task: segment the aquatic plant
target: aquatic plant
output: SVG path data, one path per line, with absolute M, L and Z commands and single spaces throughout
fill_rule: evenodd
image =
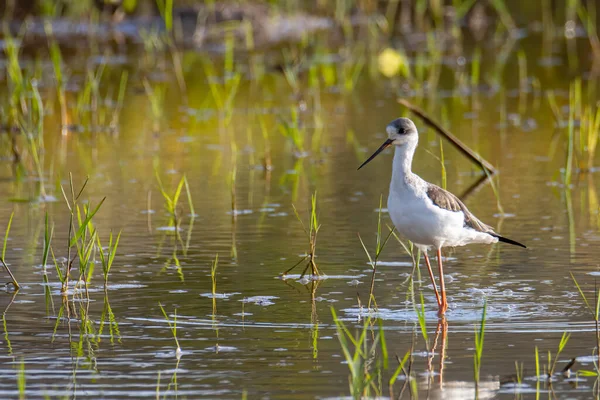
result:
M 174 310 L 174 316 L 172 322 L 167 314 L 162 304 L 159 301 L 158 305 L 164 317 L 168 324 L 170 330 L 173 336 L 176 346 L 176 358 L 180 358 L 182 353 L 179 342 L 177 336 L 177 309 Z
M 306 255 L 297 263 L 282 274 L 284 278 L 293 269 L 304 261 L 309 260 L 301 275 L 302 279 L 310 267 L 313 278 L 320 276 L 320 273 L 315 260 L 316 256 L 316 250 L 317 236 L 321 225 L 319 224 L 317 214 L 317 196 L 316 192 L 311 195 L 311 204 L 309 224 L 309 228 L 307 229 L 295 206 L 292 205 L 294 212 L 306 235 L 308 242 L 309 248 Z
M 487 309 L 487 300 L 486 300 L 483 307 L 481 320 L 480 324 L 479 329 L 475 329 L 475 342 L 474 365 L 474 378 L 476 390 L 477 391 L 479 386 L 480 378 L 480 372 L 481 364 L 483 353 L 485 330 L 486 317 Z
M 217 291 L 216 293 L 217 285 L 216 276 L 218 265 L 218 254 L 216 254 L 213 262 L 211 266 L 211 286 L 213 314 L 213 316 L 216 315 L 216 299 Z
M 595 304 L 592 309 L 592 305 L 583 291 L 572 272 L 570 272 L 573 281 L 576 286 L 579 293 L 584 302 L 587 309 L 590 313 L 594 321 L 595 327 L 596 345 L 595 352 L 597 357 L 597 361 L 595 363 L 596 373 L 598 373 L 600 366 L 600 291 L 595 286 L 594 291 Z
M 367 334 L 371 319 L 369 318 L 365 321 L 362 328 L 359 332 L 358 338 L 354 336 L 337 316 L 332 306 L 331 311 L 336 327 L 337 334 L 347 366 L 350 372 L 349 385 L 350 392 L 353 397 L 357 399 L 363 398 L 371 396 L 371 389 L 377 389 L 373 382 L 375 378 L 374 374 L 367 365 L 372 350 L 375 351 L 379 337 L 378 335 L 370 347 L 367 340 Z
M 279 130 L 283 136 L 287 138 L 293 145 L 294 149 L 294 153 L 299 157 L 305 155 L 305 148 L 304 144 L 305 138 L 305 130 L 300 126 L 299 115 L 298 111 L 295 107 L 290 109 L 291 120 L 281 120 L 278 126 Z
M 118 322 L 110 304 L 108 296 L 108 292 L 105 287 L 104 300 L 104 304 L 102 313 L 100 319 L 98 330 L 98 337 L 102 337 L 105 325 L 108 325 L 108 331 L 110 338 L 111 345 L 112 343 L 113 345 L 115 336 L 118 338 L 118 342 L 121 342 L 121 334 L 119 328 Z
M 93 209 L 91 204 L 84 204 L 82 209 L 79 205 L 79 200 L 88 182 L 87 177 L 77 195 L 74 188 L 72 174 L 69 174 L 69 196 L 62 185 L 60 186 L 66 204 L 69 211 L 69 223 L 67 255 L 66 263 L 64 272 L 57 262 L 53 251 L 51 250 L 52 255 L 55 263 L 57 274 L 61 283 L 61 292 L 66 295 L 68 288 L 71 272 L 76 258 L 79 258 L 79 282 L 84 278 L 85 289 L 87 294 L 87 285 L 90 281 L 93 268 L 92 252 L 96 244 L 96 237 L 97 233 L 94 227 L 92 220 L 104 202 L 106 198 L 103 198 Z M 75 249 L 76 254 L 72 254 Z
M 23 359 L 21 359 L 18 369 L 17 374 L 17 387 L 19 398 L 19 400 L 24 400 L 27 398 L 26 395 L 26 378 L 25 363 Z
M 219 80 L 220 78 L 217 73 L 212 61 L 208 58 L 203 58 L 203 65 L 204 71 L 212 96 L 214 102 L 219 113 L 219 117 L 225 127 L 228 126 L 231 121 L 233 114 L 233 109 L 234 101 L 238 91 L 242 76 L 241 73 L 232 71 L 222 78 L 222 84 Z
M 0 261 L 6 271 L 9 275 L 12 281 L 12 283 L 15 289 L 19 291 L 20 287 L 16 279 L 12 273 L 5 261 L 6 257 L 6 249 L 9 235 L 14 215 L 14 210 L 11 214 L 5 231 L 3 244 L 2 249 L 2 255 Z
M 108 285 L 108 279 L 109 275 L 116 253 L 122 231 L 120 230 L 113 243 L 113 234 L 111 230 L 109 237 L 109 241 L 106 252 L 105 251 L 101 243 L 99 234 L 96 236 L 97 244 L 103 271 L 105 290 Z
M 357 334 L 353 335 L 343 322 L 337 316 L 335 309 L 331 306 L 331 311 L 336 328 L 338 338 L 345 361 L 350 373 L 349 380 L 349 389 L 352 396 L 356 399 L 370 398 L 372 396 L 378 397 L 382 395 L 382 372 L 388 369 L 389 357 L 382 321 L 377 319 L 377 332 L 369 332 L 374 326 L 371 316 L 365 319 Z M 402 371 L 411 354 L 410 349 L 401 360 L 397 357 L 398 365 L 389 378 L 388 383 L 390 394 L 393 393 L 393 386 Z M 410 381 L 410 375 L 405 380 Z M 369 344 L 369 337 L 373 338 Z
M 374 290 L 375 276 L 377 267 L 377 263 L 380 255 L 388 241 L 391 237 L 393 232 L 392 228 L 382 242 L 382 225 L 381 221 L 383 205 L 383 196 L 381 195 L 380 197 L 378 215 L 377 233 L 376 236 L 376 244 L 374 257 L 371 257 L 370 253 L 367 249 L 359 233 L 358 232 L 358 237 L 365 252 L 369 260 L 369 264 L 370 264 L 373 270 L 371 278 L 370 290 L 369 295 L 368 307 L 370 310 L 371 301 L 374 295 Z
M 552 360 L 552 355 L 549 349 L 548 352 L 548 359 L 547 370 L 548 378 L 551 379 L 555 372 L 556 364 L 561 353 L 568 342 L 571 334 L 567 332 L 563 332 L 554 360 Z
M 271 145 L 270 135 L 264 117 L 261 116 L 259 120 L 262 135 L 264 144 L 263 147 L 263 166 L 264 170 L 268 172 L 272 170 Z
M 119 122 L 120 114 L 122 110 L 124 102 L 128 81 L 128 71 L 126 70 L 122 72 L 119 84 L 119 87 L 116 104 L 115 106 L 110 124 L 110 127 L 113 132 L 118 132 L 119 126 Z
M 173 194 L 169 194 L 166 190 L 163 184 L 158 171 L 158 161 L 155 161 L 154 166 L 155 175 L 160 193 L 163 196 L 165 208 L 170 217 L 169 220 L 168 226 L 173 228 L 178 231 L 181 222 L 181 218 L 178 212 L 178 205 L 182 190 L 185 188 L 189 207 L 193 215 L 194 213 L 194 208 L 190 188 L 185 175 L 182 176 Z
M 64 76 L 62 55 L 60 49 L 60 48 L 54 37 L 50 21 L 45 21 L 44 26 L 45 31 L 48 42 L 50 57 L 53 67 L 55 83 L 60 110 L 62 127 L 62 134 L 66 134 L 66 128 L 69 123 L 69 119 L 67 107 L 67 101 L 65 91 L 65 81 L 68 79 Z
M 164 85 L 156 85 L 152 86 L 146 78 L 143 83 L 146 94 L 150 102 L 151 109 L 151 113 L 153 118 L 153 131 L 157 133 L 160 129 L 160 123 L 163 117 L 164 106 L 166 89 Z
M 161 16 L 165 24 L 166 31 L 170 34 L 173 30 L 173 8 L 174 0 L 156 0 L 157 5 Z
M 419 325 L 422 336 L 425 342 L 426 348 L 429 353 L 429 342 L 426 323 L 425 314 L 424 297 L 422 291 L 420 294 L 420 300 L 419 305 L 413 303 L 414 308 L 417 315 Z

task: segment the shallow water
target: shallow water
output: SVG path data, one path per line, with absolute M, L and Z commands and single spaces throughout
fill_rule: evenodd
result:
M 572 357 L 579 357 L 575 369 L 593 369 L 594 324 L 569 275 L 574 274 L 591 299 L 597 277 L 599 228 L 596 172 L 577 175 L 569 189 L 560 184 L 560 170 L 565 166 L 565 129 L 558 129 L 544 96 L 518 90 L 516 55 L 513 51 L 505 67 L 502 91 L 452 92 L 453 79 L 442 78 L 439 89 L 428 97 L 407 96 L 437 118 L 446 115 L 444 125 L 499 169 L 494 185 L 485 185 L 465 199 L 471 211 L 504 235 L 527 244 L 528 248 L 475 245 L 446 252 L 445 269 L 450 304 L 443 376 L 439 375 L 440 338 L 432 362 L 435 377 L 427 379 L 428 353 L 409 292 L 412 260 L 393 238 L 382 253 L 374 287 L 378 311 L 365 310 L 372 270 L 356 233 L 362 236 L 368 249 L 374 249 L 380 195 L 386 196 L 391 174 L 391 152 L 387 152 L 358 173 L 355 168 L 384 140 L 385 124 L 406 112 L 394 101 L 397 95 L 406 93 L 396 81 L 370 78 L 366 72 L 351 93 L 343 93 L 338 84 L 293 95 L 282 73 L 269 71 L 260 84 L 243 81 L 236 98 L 232 121 L 227 126 L 212 103 L 199 55 L 186 52 L 187 105 L 181 98 L 174 75 L 130 53 L 109 69 L 107 81 L 117 86 L 122 64 L 134 72 L 121 115 L 118 135 L 86 131 L 60 136 L 60 113 L 46 117 L 46 190 L 57 202 L 17 202 L 13 199 L 37 199 L 40 190 L 34 178 L 16 179 L 8 159 L 3 162 L 0 183 L 0 222 L 15 212 L 6 259 L 23 288 L 14 296 L 9 292 L 0 297 L 5 322 L 0 344 L 0 396 L 17 397 L 16 374 L 23 361 L 28 397 L 144 398 L 160 396 L 191 398 L 283 398 L 348 396 L 348 373 L 331 314 L 331 306 L 349 327 L 359 329 L 368 315 L 382 318 L 389 354 L 402 357 L 412 346 L 419 394 L 431 398 L 472 398 L 474 333 L 486 299 L 488 306 L 480 398 L 514 398 L 516 388 L 499 384 L 501 378 L 515 374 L 515 362 L 524 362 L 526 379 L 518 391 L 527 397 L 535 393 L 534 350 L 538 346 L 544 364 L 548 349 L 554 355 L 564 330 L 573 333 L 556 366 L 559 371 Z M 54 180 L 67 187 L 69 171 L 78 187 L 90 176 L 84 197 L 96 205 L 105 195 L 107 199 L 93 221 L 105 242 L 109 231 L 124 230 L 106 293 L 103 289 L 99 263 L 89 288 L 90 332 L 81 330 L 82 301 L 69 302 L 76 312 L 69 321 L 61 310 L 60 286 L 53 265 L 46 267 L 49 284 L 44 285 L 41 261 L 44 214 L 47 210 L 56 228 L 52 244 L 57 258 L 66 257 L 68 211 Z M 317 283 L 300 280 L 301 265 L 284 281 L 279 276 L 303 256 L 309 246 L 292 204 L 306 222 L 312 192 L 317 191 L 320 228 L 316 260 L 324 275 Z M 535 51 L 540 37 L 532 34 L 518 43 L 528 51 L 529 73 L 543 81 L 543 90 L 559 89 L 558 102 L 564 106 L 566 55 L 558 52 L 559 66 L 545 67 Z M 154 172 L 156 159 L 163 184 L 172 192 L 184 173 L 189 183 L 196 215 L 193 219 L 183 194 L 179 207 L 183 218 L 179 242 L 169 224 Z M 415 118 L 422 135 L 413 170 L 428 180 L 441 185 L 440 139 Z M 480 178 L 480 172 L 447 143 L 443 144 L 448 188 L 459 195 Z M 594 379 L 557 377 L 554 385 L 540 384 L 539 395 L 588 399 Z M 297 158 L 277 128 L 277 120 L 290 121 L 291 108 L 297 109 L 306 133 L 307 157 Z M 166 82 L 159 129 L 155 131 L 149 102 L 143 90 L 142 76 L 152 73 Z M 424 295 L 427 326 L 431 345 L 439 328 L 434 293 L 423 269 L 423 280 L 414 287 Z M 273 171 L 262 169 L 265 145 L 259 121 L 264 116 L 270 139 Z M 177 333 L 182 353 L 178 359 L 175 343 L 158 303 L 172 316 L 177 309 Z M 216 295 L 211 293 L 211 263 L 219 254 Z M 235 208 L 232 212 L 231 176 L 235 165 Z M 106 314 L 107 303 L 114 313 L 113 332 Z M 560 134 L 554 151 L 553 133 Z M 175 268 L 174 251 L 181 265 Z

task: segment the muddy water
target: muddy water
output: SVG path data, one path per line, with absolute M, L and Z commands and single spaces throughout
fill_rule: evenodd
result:
M 399 83 L 364 75 L 352 93 L 342 94 L 338 87 L 322 87 L 293 95 L 283 75 L 270 71 L 259 84 L 244 80 L 236 97 L 231 124 L 224 123 L 213 103 L 197 54 L 187 54 L 186 77 L 188 102 L 183 101 L 174 74 L 157 70 L 152 84 L 166 87 L 157 130 L 142 82 L 149 69 L 134 54 L 121 59 L 133 73 L 121 115 L 118 135 L 86 130 L 61 136 L 58 111 L 46 117 L 45 188 L 58 202 L 20 201 L 39 197 L 36 179 L 15 179 L 9 160 L 3 160 L 0 184 L 0 220 L 4 226 L 12 210 L 15 214 L 6 257 L 23 288 L 14 296 L 9 292 L 0 296 L 5 321 L 0 342 L 0 396 L 17 397 L 17 369 L 24 362 L 27 397 L 143 398 L 160 396 L 190 398 L 294 398 L 348 396 L 348 373 L 331 315 L 331 306 L 352 330 L 369 313 L 358 305 L 368 298 L 371 269 L 356 234 L 360 233 L 369 249 L 374 249 L 380 195 L 387 196 L 392 156 L 387 152 L 358 173 L 355 168 L 383 141 L 386 123 L 406 112 L 395 101 L 397 93 L 406 93 Z M 488 309 L 480 397 L 514 398 L 515 386 L 499 386 L 500 379 L 515 373 L 515 362 L 524 362 L 525 379 L 520 393 L 535 393 L 534 348 L 555 353 L 564 330 L 573 333 L 557 364 L 560 370 L 572 357 L 580 357 L 576 368 L 593 369 L 594 325 L 569 275 L 573 273 L 591 297 L 598 269 L 598 233 L 597 177 L 594 172 L 576 177 L 569 189 L 560 184 L 560 171 L 565 163 L 564 129 L 559 131 L 543 94 L 518 90 L 516 53 L 511 53 L 498 91 L 483 87 L 472 95 L 452 90 L 456 82 L 446 76 L 428 97 L 406 96 L 436 117 L 501 171 L 493 184 L 481 187 L 465 200 L 472 212 L 506 236 L 527 244 L 528 248 L 475 245 L 446 252 L 446 279 L 450 305 L 446 328 L 438 324 L 434 294 L 427 278 L 415 283 L 415 290 L 423 292 L 430 343 L 437 342 L 432 361 L 434 378 L 427 378 L 428 357 L 407 283 L 413 268 L 411 259 L 396 240 L 391 240 L 382 254 L 375 287 L 378 315 L 383 321 L 389 354 L 402 357 L 414 344 L 414 365 L 420 396 L 432 398 L 472 398 L 474 331 L 487 298 Z M 84 198 L 94 204 L 107 197 L 94 222 L 104 241 L 110 231 L 124 230 L 106 293 L 102 287 L 101 266 L 97 265 L 89 290 L 90 331 L 81 330 L 81 300 L 69 303 L 76 312 L 67 319 L 54 266 L 47 266 L 48 284 L 44 284 L 41 258 L 44 214 L 47 210 L 55 227 L 53 246 L 57 258 L 66 257 L 68 211 L 56 181 L 67 187 L 70 171 L 77 187 L 89 176 Z M 308 248 L 306 238 L 292 205 L 307 222 L 311 194 L 317 191 L 320 228 L 316 259 L 325 277 L 316 284 L 280 279 L 279 274 L 294 265 Z M 155 167 L 171 193 L 184 173 L 188 179 L 196 215 L 192 218 L 184 193 L 179 206 L 182 217 L 181 242 L 166 228 L 168 221 L 154 171 Z M 545 90 L 557 89 L 558 104 L 566 105 L 566 57 L 557 53 L 558 67 L 544 67 L 537 57 L 538 36 L 522 43 L 529 52 L 530 77 L 539 76 Z M 415 118 L 422 134 L 413 169 L 424 178 L 441 185 L 440 139 Z M 448 189 L 460 195 L 481 177 L 480 172 L 447 143 L 443 144 Z M 552 391 L 559 397 L 584 398 L 591 396 L 593 379 L 559 379 L 551 388 L 542 383 L 538 391 L 545 397 Z M 291 120 L 291 108 L 298 110 L 308 156 L 298 159 L 276 124 Z M 177 333 L 183 355 L 177 360 L 173 336 L 159 308 L 160 302 L 172 318 L 177 310 Z M 269 173 L 262 166 L 266 145 L 261 132 L 261 119 L 267 128 L 273 168 Z M 216 313 L 212 309 L 210 267 L 218 253 Z M 105 82 L 117 86 L 122 65 L 112 65 Z M 442 334 L 447 336 L 443 374 L 439 370 Z M 106 315 L 107 303 L 114 314 L 113 324 Z M 491 71 L 495 61 L 490 55 L 485 60 Z M 235 193 L 235 210 L 232 214 L 232 185 Z M 53 91 L 43 92 L 50 103 Z M 175 267 L 174 251 L 181 266 Z

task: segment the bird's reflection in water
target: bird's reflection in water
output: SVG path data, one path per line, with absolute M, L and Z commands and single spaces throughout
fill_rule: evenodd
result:
M 420 391 L 426 391 L 428 400 L 442 399 L 446 400 L 476 398 L 481 400 L 495 397 L 500 387 L 499 381 L 480 382 L 477 388 L 474 382 L 462 381 L 456 381 L 444 382 L 444 361 L 446 357 L 447 344 L 448 340 L 448 323 L 445 317 L 441 317 L 438 321 L 436 333 L 427 364 L 428 373 L 426 382 L 421 382 L 420 387 Z M 437 372 L 435 371 L 434 360 L 437 353 L 438 355 Z M 439 345 L 439 353 L 437 351 Z

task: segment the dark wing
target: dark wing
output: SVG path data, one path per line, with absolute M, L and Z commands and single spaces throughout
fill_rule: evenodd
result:
M 427 195 L 435 205 L 443 209 L 454 212 L 462 211 L 464 215 L 464 225 L 478 231 L 486 233 L 493 233 L 493 228 L 485 224 L 475 217 L 460 200 L 453 194 L 433 184 L 428 184 Z

